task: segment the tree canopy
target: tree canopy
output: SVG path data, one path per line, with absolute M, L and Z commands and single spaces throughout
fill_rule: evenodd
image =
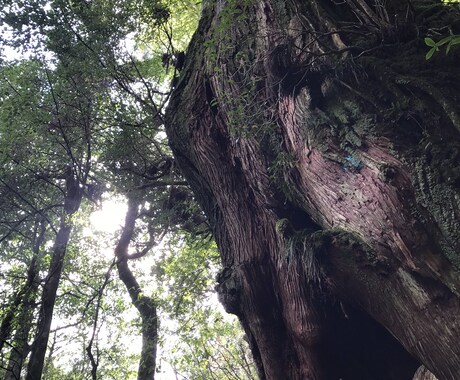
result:
M 185 377 L 209 373 L 216 378 L 252 378 L 251 361 L 235 321 L 226 320 L 210 300 L 214 277 L 219 265 L 206 220 L 178 169 L 167 143 L 164 131 L 164 112 L 188 42 L 196 26 L 202 6 L 190 1 L 32 1 L 1 2 L 1 7 L 0 114 L 0 224 L 2 305 L 0 312 L 1 377 L 8 379 L 68 379 L 129 378 L 152 379 L 156 372 Z M 98 222 L 112 225 L 112 231 L 91 222 L 98 213 L 119 220 Z M 181 351 L 172 345 L 171 340 L 181 342 Z M 114 211 L 125 208 L 126 216 Z

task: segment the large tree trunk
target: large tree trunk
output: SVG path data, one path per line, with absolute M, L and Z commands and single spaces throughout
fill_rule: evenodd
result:
M 188 52 L 187 61 L 169 105 L 166 131 L 178 162 L 210 220 L 225 268 L 218 278 L 220 298 L 227 310 L 237 315 L 245 329 L 262 379 L 411 379 L 421 363 L 440 379 L 460 379 L 460 256 L 459 189 L 460 121 L 458 96 L 460 88 L 459 49 L 438 53 L 428 62 L 423 38 L 460 27 L 459 9 L 431 0 L 405 1 L 327 0 L 299 1 L 259 0 L 243 2 L 230 1 L 207 6 Z M 415 377 L 430 376 L 424 368 Z

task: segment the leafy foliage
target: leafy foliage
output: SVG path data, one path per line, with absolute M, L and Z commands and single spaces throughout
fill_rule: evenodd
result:
M 168 314 L 173 327 L 164 327 L 164 334 L 170 338 L 162 343 L 163 348 L 168 354 L 165 360 L 170 363 L 179 378 L 190 379 L 225 379 L 229 378 L 250 379 L 257 379 L 256 372 L 249 353 L 247 343 L 235 317 L 224 315 L 216 300 L 213 296 L 214 278 L 219 267 L 219 261 L 217 249 L 214 242 L 206 238 L 199 240 L 192 236 L 187 236 L 183 248 L 166 258 L 158 269 L 160 282 L 167 285 L 166 294 L 167 296 L 161 304 L 162 309 Z M 170 342 L 171 336 L 174 344 Z
M 436 42 L 431 38 L 430 37 L 426 37 L 424 41 L 427 46 L 431 47 L 431 49 L 427 52 L 426 57 L 427 61 L 428 60 L 433 56 L 435 52 L 439 51 L 442 46 L 446 45 L 446 54 L 448 54 L 452 46 L 460 44 L 460 36 L 456 35 L 451 35 L 449 36 L 444 38 L 437 42 Z
M 132 262 L 133 272 L 144 287 L 159 303 L 163 320 L 163 340 L 175 336 L 184 348 L 184 353 L 163 348 L 168 361 L 188 376 L 204 376 L 203 368 L 215 378 L 229 378 L 225 371 L 253 373 L 235 321 L 226 322 L 210 300 L 218 259 L 217 251 L 210 239 L 206 221 L 174 163 L 163 130 L 163 109 L 170 95 L 169 81 L 178 73 L 170 67 L 186 47 L 201 10 L 198 3 L 189 1 L 123 0 L 108 1 L 26 0 L 13 3 L 0 0 L 0 12 L 4 33 L 0 38 L 1 57 L 0 64 L 0 220 L 1 269 L 0 291 L 3 296 L 0 312 L 1 328 L 1 377 L 12 371 L 13 352 L 19 351 L 22 368 L 36 333 L 41 291 L 50 277 L 53 249 L 66 203 L 66 173 L 72 172 L 84 197 L 78 212 L 65 216 L 65 224 L 74 228 L 66 247 L 43 376 L 47 379 L 76 379 L 99 378 L 130 379 L 136 377 L 139 352 L 125 348 L 137 347 L 142 323 L 132 309 L 131 301 L 121 283 L 115 279 L 113 250 L 118 239 L 117 232 L 94 231 L 90 223 L 91 214 L 100 206 L 103 199 L 130 196 L 139 200 L 139 215 L 129 249 L 136 252 L 149 249 L 166 237 L 170 243 L 164 259 L 144 257 Z M 144 270 L 153 264 L 161 274 L 153 286 L 152 275 Z M 16 51 L 17 60 L 4 59 L 12 51 Z
M 442 28 L 443 30 L 448 29 L 449 35 L 443 38 L 436 42 L 432 37 L 424 37 L 424 43 L 430 48 L 426 55 L 426 60 L 431 59 L 435 53 L 439 51 L 442 46 L 446 46 L 446 54 L 448 54 L 453 46 L 460 44 L 460 37 L 457 33 L 453 33 L 452 29 L 452 25 L 446 25 Z M 448 7 L 458 7 L 460 3 L 460 0 L 442 0 L 442 5 Z M 436 35 L 440 35 L 438 31 L 436 31 Z

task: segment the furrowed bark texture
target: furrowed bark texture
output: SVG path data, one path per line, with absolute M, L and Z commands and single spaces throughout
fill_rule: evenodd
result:
M 238 316 L 246 332 L 262 379 L 415 379 L 434 377 L 453 380 L 460 378 L 460 256 L 459 188 L 460 184 L 459 51 L 453 48 L 448 55 L 438 51 L 428 62 L 423 38 L 449 26 L 453 32 L 460 26 L 459 8 L 432 1 L 277 1 L 262 0 L 241 2 L 229 1 L 205 6 L 199 28 L 187 53 L 187 61 L 168 108 L 167 131 L 170 144 L 180 166 L 210 220 L 221 254 L 224 268 L 217 280 L 220 299 L 228 311 Z

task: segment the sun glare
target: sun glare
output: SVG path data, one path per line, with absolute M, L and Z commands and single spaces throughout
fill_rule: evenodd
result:
M 95 231 L 107 233 L 112 233 L 119 229 L 123 225 L 125 216 L 127 210 L 127 206 L 125 198 L 110 198 L 103 201 L 101 208 L 93 213 L 90 218 L 90 222 L 92 227 Z

